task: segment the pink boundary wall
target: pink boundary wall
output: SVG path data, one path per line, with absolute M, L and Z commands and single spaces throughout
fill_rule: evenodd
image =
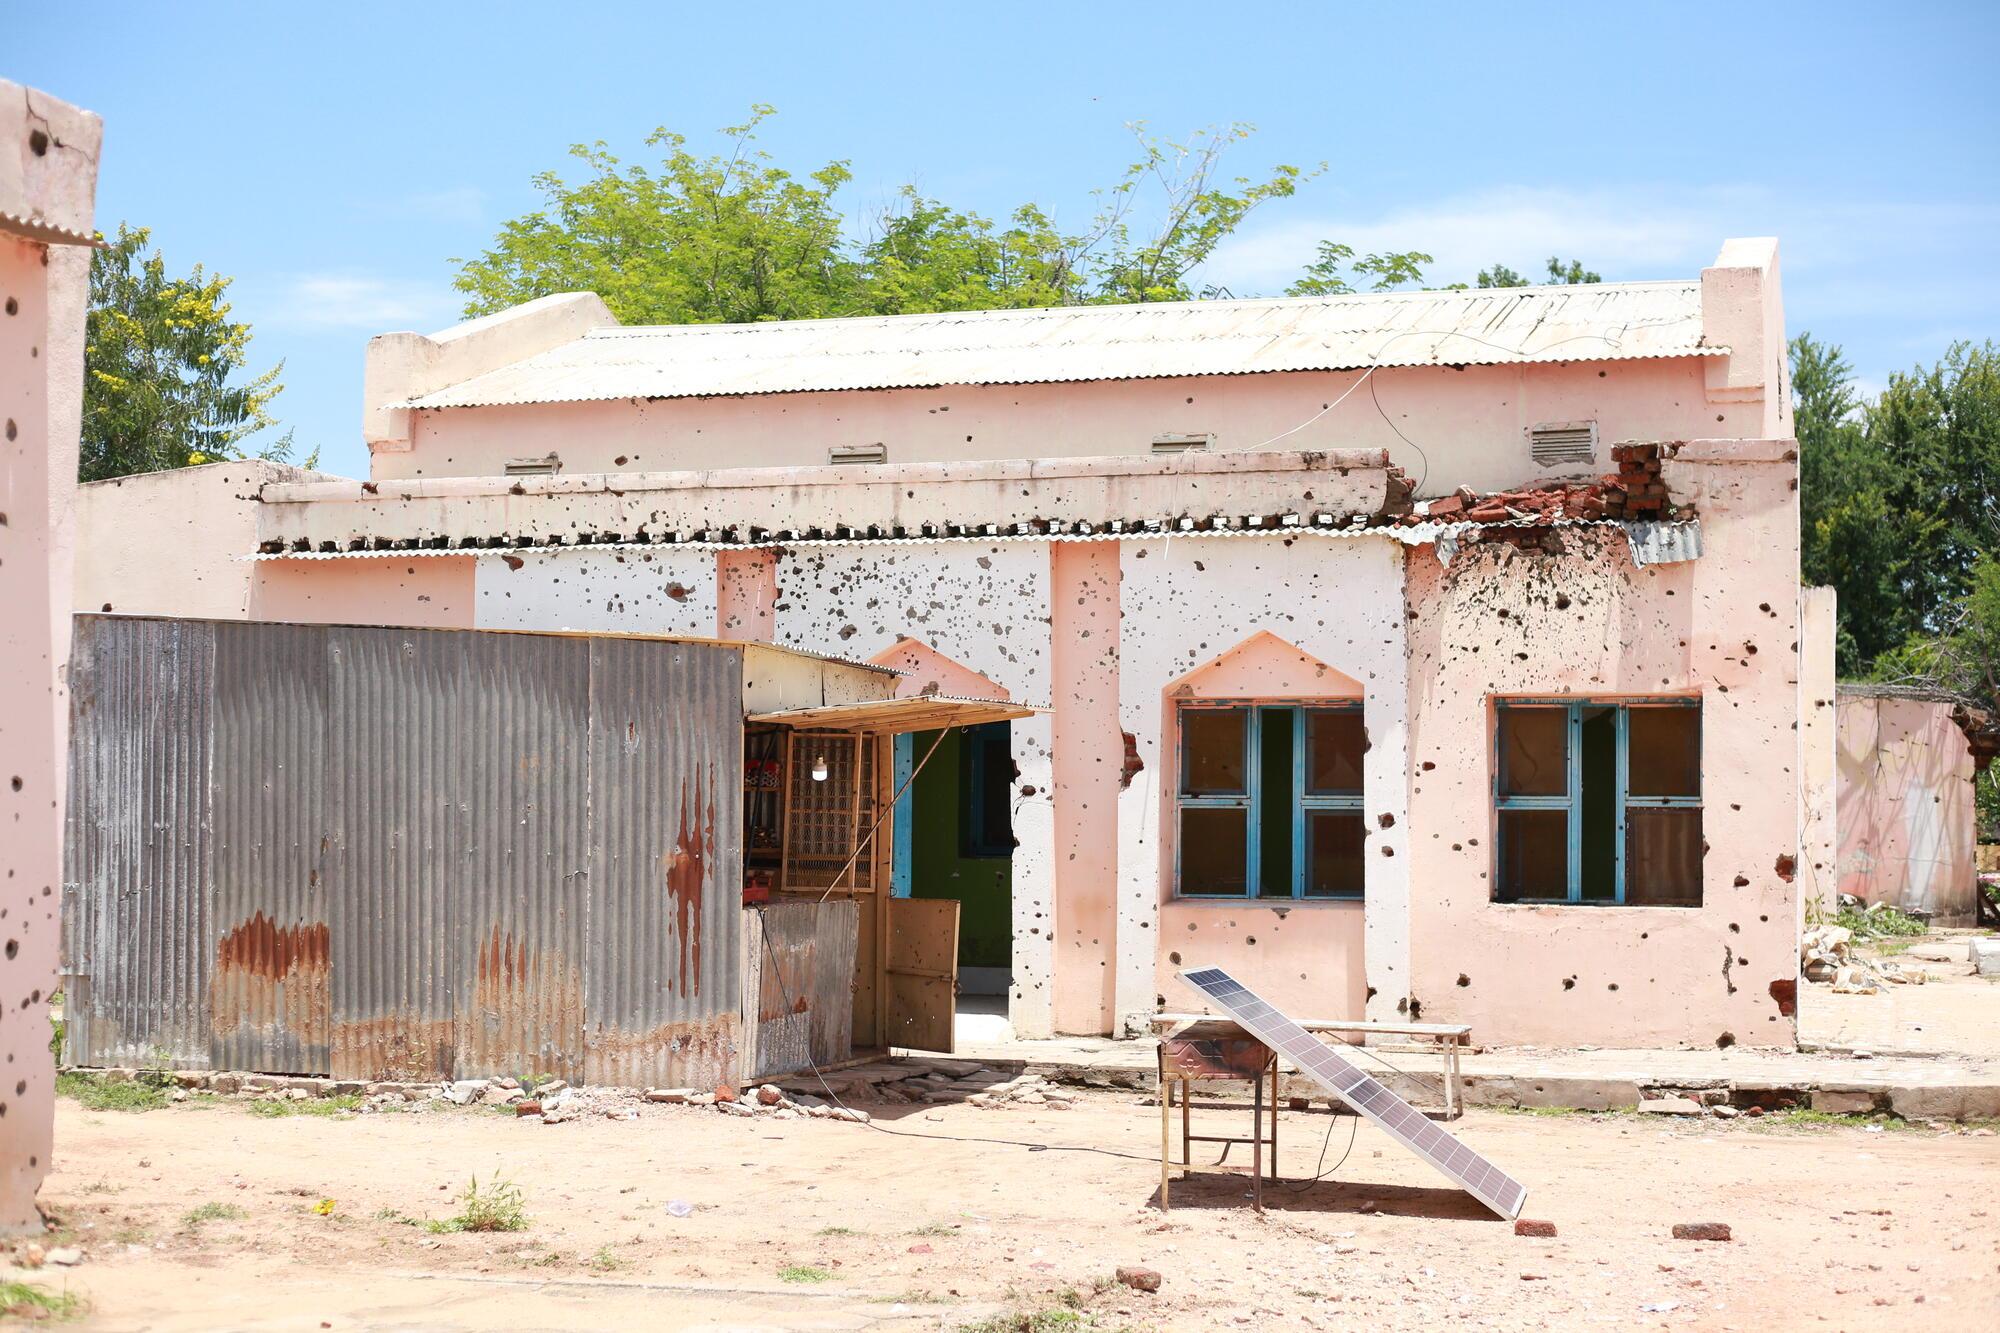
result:
M 71 569 L 70 527 L 81 415 L 82 341 L 89 254 L 73 245 L 90 227 L 102 123 L 95 116 L 18 85 L 0 80 L 0 608 L 0 902 L 1 976 L 7 983 L 0 1034 L 6 1069 L 0 1076 L 0 1234 L 40 1231 L 36 1195 L 53 1153 L 54 1067 L 47 1002 L 57 983 L 66 717 L 60 665 L 67 660 Z
M 1941 926 L 1973 925 L 1977 890 L 1974 763 L 1967 738 L 1952 717 L 1951 704 L 1928 700 L 1872 696 L 1842 691 L 1837 697 L 1839 890 L 1868 902 L 1930 910 Z

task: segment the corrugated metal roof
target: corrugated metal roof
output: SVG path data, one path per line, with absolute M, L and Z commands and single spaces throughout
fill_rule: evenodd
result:
M 1128 379 L 1449 364 L 1491 364 L 1715 355 L 1729 350 L 1703 342 L 1699 282 L 1679 281 L 1308 298 L 1185 302 L 715 325 L 612 327 L 402 405 L 435 408 L 648 398 Z
M 915 695 L 875 701 L 796 708 L 748 715 L 747 721 L 827 730 L 860 731 L 878 734 L 901 734 L 1029 717 L 1048 710 L 1009 702 L 938 695 Z

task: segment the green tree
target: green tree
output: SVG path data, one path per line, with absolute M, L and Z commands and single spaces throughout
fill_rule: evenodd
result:
M 121 224 L 116 239 L 93 255 L 86 329 L 85 388 L 78 477 L 86 481 L 246 456 L 288 459 L 293 446 L 290 432 L 255 451 L 246 447 L 251 438 L 276 425 L 269 406 L 281 391 L 282 363 L 256 374 L 246 370 L 251 327 L 230 317 L 231 307 L 224 299 L 230 278 L 206 275 L 199 265 L 186 277 L 169 277 L 160 252 L 146 253 L 150 230 Z
M 1097 193 L 1096 214 L 1082 232 L 1064 232 L 1040 204 L 1023 204 L 1002 224 L 904 188 L 861 239 L 848 236 L 836 197 L 851 177 L 846 162 L 832 162 L 799 179 L 755 146 L 757 130 L 773 109 L 759 104 L 747 123 L 724 130 L 728 152 L 699 158 L 678 134 L 658 129 L 646 142 L 664 151 L 657 168 L 623 163 L 601 143 L 570 150 L 587 170 L 575 182 L 551 171 L 534 178 L 545 207 L 506 223 L 489 251 L 461 264 L 455 283 L 471 317 L 560 291 L 595 290 L 623 321 L 635 323 L 729 322 L 1124 301 L 1181 300 L 1197 295 L 1192 276 L 1255 208 L 1293 193 L 1304 172 L 1281 164 L 1260 178 L 1222 176 L 1223 156 L 1252 132 L 1238 124 L 1172 141 L 1133 126 L 1140 154 L 1113 185 Z
M 1546 281 L 1548 285 L 1576 285 L 1600 283 L 1602 279 L 1599 273 L 1585 269 L 1579 260 L 1572 259 L 1567 261 L 1551 256 L 1546 263 Z M 1505 264 L 1496 264 L 1477 275 L 1476 286 L 1481 289 L 1510 288 L 1531 285 L 1529 279 Z
M 1434 261 L 1431 255 L 1418 251 L 1374 253 L 1355 260 L 1353 246 L 1322 239 L 1317 245 L 1317 257 L 1301 277 L 1285 290 L 1288 296 L 1333 296 L 1353 294 L 1362 290 L 1380 292 L 1423 283 L 1422 267 Z

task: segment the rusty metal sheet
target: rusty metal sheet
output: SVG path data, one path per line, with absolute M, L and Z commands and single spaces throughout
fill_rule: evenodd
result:
M 1415 366 L 1582 361 L 1720 355 L 1730 349 L 1704 342 L 1698 280 L 1296 298 L 1204 301 L 766 322 L 759 324 L 610 327 L 401 405 L 430 409 L 574 401 L 1128 379 Z
M 215 640 L 214 740 L 211 767 L 213 842 L 212 914 L 206 938 L 213 941 L 210 994 L 211 1058 L 216 1067 L 310 1074 L 329 1073 L 331 951 L 325 876 L 334 842 L 327 809 L 327 744 L 328 672 L 322 627 L 248 623 L 211 625 Z
M 712 1086 L 737 1074 L 742 1036 L 740 1011 L 742 726 L 741 649 L 608 638 L 590 641 L 592 836 L 590 911 L 585 968 L 586 1080 L 596 1084 Z
M 205 1068 L 210 1061 L 208 914 L 211 838 L 208 798 L 214 642 L 210 625 L 198 622 L 85 616 L 77 618 L 71 660 L 71 749 L 63 906 L 66 1062 L 83 1065 L 138 1065 L 161 1061 L 183 1068 Z
M 852 1053 L 852 1027 L 859 920 L 859 904 L 851 898 L 780 901 L 744 909 L 744 1011 L 750 1018 L 745 1080 L 775 1078 L 848 1059 Z

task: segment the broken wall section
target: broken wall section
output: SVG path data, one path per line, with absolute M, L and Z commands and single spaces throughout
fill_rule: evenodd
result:
M 1842 687 L 1837 695 L 1839 848 L 1838 890 L 1869 902 L 1932 913 L 1935 925 L 1973 926 L 1978 888 L 1976 862 L 1975 760 L 1968 739 L 1953 715 L 1953 702 L 1879 694 L 1860 687 Z
M 1799 900 L 1799 607 L 1795 445 L 1782 441 L 1697 441 L 1672 448 L 1664 471 L 1674 502 L 1700 514 L 1703 554 L 1693 560 L 1636 568 L 1626 538 L 1615 530 L 1554 530 L 1533 546 L 1488 541 L 1462 545 L 1448 565 L 1418 553 L 1409 562 L 1413 880 L 1413 1018 L 1472 1024 L 1476 1041 L 1512 1044 L 1628 1046 L 1793 1046 Z M 1702 834 L 1699 907 L 1495 902 L 1497 698 L 1700 699 Z

